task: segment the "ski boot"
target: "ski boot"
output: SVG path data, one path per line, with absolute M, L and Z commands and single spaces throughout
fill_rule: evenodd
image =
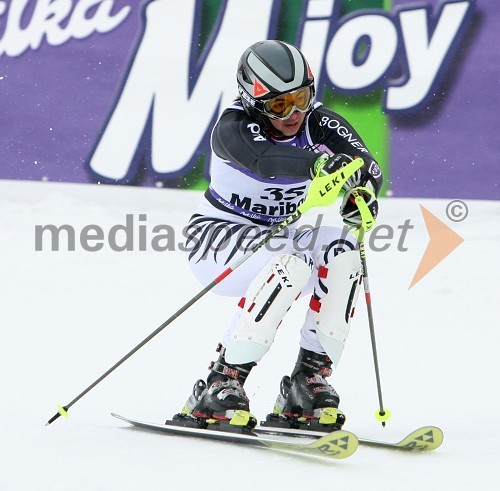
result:
M 331 359 L 325 354 L 320 354 L 301 348 L 295 367 L 291 376 L 284 376 L 280 385 L 280 391 L 273 410 L 261 424 L 263 426 L 329 432 L 340 430 L 345 421 L 345 416 L 338 408 L 340 400 L 338 394 L 328 383 L 324 378 L 331 375 Z
M 248 432 L 256 426 L 257 420 L 250 412 L 248 398 L 243 387 L 249 373 L 256 363 L 249 363 L 238 365 L 232 365 L 226 362 L 224 356 L 225 349 L 220 344 L 217 349 L 220 354 L 217 362 L 212 362 L 209 368 L 211 370 L 207 378 L 207 382 L 201 379 L 196 382 L 192 392 L 180 413 L 174 415 L 173 420 L 167 420 L 165 424 L 169 424 L 200 428 L 237 432 Z

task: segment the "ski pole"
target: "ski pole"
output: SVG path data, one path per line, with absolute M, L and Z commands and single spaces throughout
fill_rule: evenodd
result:
M 134 354 L 176 319 L 193 305 L 207 293 L 239 267 L 272 238 L 274 237 L 293 221 L 302 214 L 297 211 L 269 233 L 265 238 L 250 249 L 240 258 L 228 267 L 217 277 L 197 294 L 193 297 L 170 317 L 118 361 L 84 390 L 70 402 L 64 406 L 58 406 L 58 412 L 46 423 L 46 427 L 61 416 L 67 416 L 68 409 L 72 406 Z
M 58 407 L 58 412 L 47 421 L 46 426 L 51 424 L 61 416 L 68 417 L 68 410 L 84 396 L 164 329 L 240 266 L 273 238 L 289 225 L 310 209 L 317 206 L 328 206 L 335 201 L 343 185 L 352 174 L 363 165 L 362 159 L 358 158 L 339 170 L 329 175 L 315 177 L 311 183 L 305 200 L 292 215 L 279 224 L 269 230 L 268 234 L 259 242 L 252 247 L 242 256 L 228 267 L 210 283 L 178 310 L 142 341 L 138 344 L 66 405 Z
M 383 402 L 377 351 L 371 296 L 369 282 L 364 239 L 365 234 L 373 228 L 375 221 L 373 216 L 361 194 L 354 192 L 355 202 L 360 212 L 362 220 L 362 224 L 358 231 L 358 239 L 365 297 L 366 302 L 370 333 L 377 388 L 378 393 L 379 407 L 375 414 L 375 418 L 382 423 L 383 428 L 391 415 L 390 411 L 384 407 Z

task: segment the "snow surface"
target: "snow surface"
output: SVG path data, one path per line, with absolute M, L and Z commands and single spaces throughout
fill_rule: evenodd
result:
M 0 316 L 1 432 L 0 455 L 0 490 L 117 490 L 198 489 L 279 490 L 322 489 L 371 490 L 490 490 L 499 489 L 498 442 L 500 435 L 498 367 L 500 332 L 500 254 L 500 202 L 468 201 L 469 215 L 465 221 L 453 224 L 445 218 L 445 200 L 382 199 L 379 222 L 396 227 L 409 218 L 414 226 L 404 244 L 408 251 L 398 251 L 396 239 L 385 252 L 367 251 L 384 398 L 393 415 L 385 430 L 374 420 L 377 398 L 365 305 L 361 296 L 345 355 L 331 381 L 341 395 L 349 429 L 365 437 L 396 440 L 417 427 L 428 424 L 440 425 L 446 437 L 443 446 L 434 453 L 413 454 L 362 447 L 347 461 L 331 461 L 134 430 L 110 416 L 111 410 L 135 418 L 160 422 L 181 408 L 195 380 L 206 375 L 209 362 L 230 318 L 234 300 L 209 294 L 72 407 L 69 420 L 61 418 L 49 427 L 43 425 L 57 411 L 57 403 L 65 405 L 200 290 L 181 251 L 156 252 L 149 244 L 146 251 L 115 252 L 106 244 L 100 252 L 85 252 L 77 242 L 76 251 L 35 251 L 35 225 L 70 224 L 79 232 L 85 225 L 96 224 L 106 231 L 116 224 L 125 224 L 125 214 L 134 215 L 137 239 L 138 215 L 146 213 L 149 238 L 155 225 L 172 225 L 180 243 L 183 227 L 200 197 L 200 193 L 173 190 L 31 182 L 0 181 Z M 272 350 L 250 376 L 246 385 L 254 413 L 261 418 L 272 408 L 281 376 L 291 371 L 296 357 L 299 331 L 307 299 L 296 303 L 279 331 Z M 411 291 L 409 285 L 428 240 L 419 203 L 447 223 L 466 240 Z M 329 210 L 322 223 L 337 223 L 337 210 Z

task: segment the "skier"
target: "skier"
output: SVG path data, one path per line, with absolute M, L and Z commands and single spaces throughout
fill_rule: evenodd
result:
M 270 228 L 290 216 L 304 200 L 312 179 L 335 172 L 360 156 L 365 164 L 348 179 L 341 207 L 343 222 L 354 227 L 361 225 L 361 216 L 353 198 L 356 193 L 361 194 L 375 218 L 378 210 L 377 196 L 383 181 L 380 168 L 360 137 L 347 121 L 315 100 L 314 77 L 304 56 L 297 48 L 281 41 L 265 40 L 252 45 L 242 55 L 237 68 L 238 99 L 222 113 L 213 130 L 212 137 L 211 182 L 202 202 L 188 223 L 186 246 L 192 271 L 203 284 L 208 284 L 232 262 L 267 235 Z M 296 299 L 312 293 L 301 331 L 299 355 L 291 374 L 283 377 L 274 409 L 268 417 L 268 424 L 330 431 L 341 427 L 346 418 L 339 408 L 339 396 L 326 379 L 338 364 L 343 351 L 361 282 L 360 261 L 355 237 L 340 227 L 321 226 L 315 229 L 300 230 L 294 222 L 213 289 L 217 294 L 240 297 L 230 326 L 218 347 L 219 357 L 211 365 L 207 380 L 198 380 L 182 411 L 167 423 L 203 427 L 214 420 L 228 428 L 251 428 L 257 422 L 250 412 L 250 403 L 243 386 L 251 370 L 271 347 L 279 324 Z

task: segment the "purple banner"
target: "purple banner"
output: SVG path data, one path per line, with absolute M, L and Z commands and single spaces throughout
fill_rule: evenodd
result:
M 10 0 L 8 9 L 0 18 L 0 103 L 2 115 L 0 178 L 7 179 L 42 180 L 73 182 L 95 182 L 85 168 L 92 148 L 99 136 L 122 78 L 132 48 L 137 41 L 140 28 L 140 9 L 135 1 L 117 0 L 110 2 L 112 8 L 101 2 L 61 2 Z M 89 5 L 88 9 L 78 8 L 78 4 Z
M 0 178 L 185 187 L 200 157 L 208 152 L 210 130 L 220 111 L 236 96 L 235 67 L 241 51 L 256 40 L 275 36 L 286 5 L 278 0 L 222 1 L 207 42 L 201 40 L 207 2 L 192 0 L 107 0 L 42 1 L 12 0 L 0 3 L 0 102 L 2 110 Z M 500 199 L 500 175 L 495 158 L 500 146 L 498 126 L 499 70 L 498 56 L 500 11 L 495 2 L 458 0 L 409 2 L 396 0 L 391 12 L 365 8 L 342 18 L 342 0 L 305 1 L 299 15 L 295 42 L 304 50 L 320 82 L 356 95 L 382 89 L 381 105 L 390 128 L 388 174 L 389 192 L 395 196 Z M 360 45 L 367 42 L 370 47 L 364 57 L 354 56 Z
M 469 28 L 450 61 L 448 71 L 431 104 L 413 115 L 391 116 L 391 189 L 394 196 L 421 197 L 500 199 L 500 167 L 497 161 L 500 149 L 500 57 L 498 47 L 500 43 L 500 9 L 497 2 L 482 0 L 477 3 Z M 394 0 L 395 7 L 407 5 L 408 1 Z M 434 0 L 428 4 L 437 5 L 438 1 Z

